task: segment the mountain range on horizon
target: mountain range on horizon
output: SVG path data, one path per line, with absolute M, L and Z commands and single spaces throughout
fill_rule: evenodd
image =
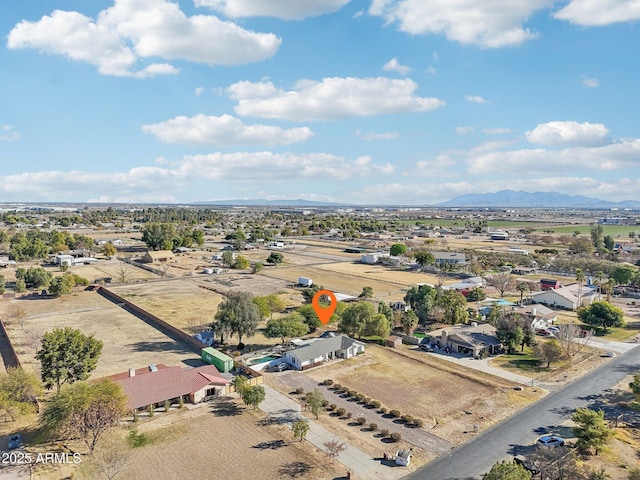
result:
M 632 200 L 625 200 L 616 202 L 578 195 L 569 195 L 553 191 L 545 192 L 536 192 L 516 191 L 507 189 L 502 191 L 479 194 L 468 194 L 456 197 L 450 200 L 427 206 L 444 207 L 490 207 L 537 208 L 584 208 L 588 209 L 615 208 L 640 208 L 640 201 Z M 276 200 L 258 199 L 229 199 L 197 202 L 193 205 L 260 206 L 308 207 L 319 207 L 325 206 L 335 207 L 348 205 L 339 203 L 315 201 L 300 199 L 280 199 Z
M 632 200 L 627 200 L 615 202 L 578 195 L 568 195 L 553 191 L 545 192 L 534 192 L 507 190 L 482 194 L 470 194 L 459 196 L 447 201 L 435 205 L 442 207 L 487 207 L 550 208 L 586 208 L 590 209 L 609 208 L 640 208 L 640 201 Z

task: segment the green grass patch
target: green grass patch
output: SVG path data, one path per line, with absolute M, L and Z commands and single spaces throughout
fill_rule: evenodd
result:
M 376 343 L 380 345 L 384 345 L 384 340 L 382 337 L 375 335 L 371 335 L 373 336 L 362 336 L 361 340 L 368 343 Z
M 575 225 L 573 226 L 553 226 L 537 227 L 536 232 L 541 233 L 547 231 L 560 234 L 572 234 L 576 231 L 581 232 L 579 233 L 589 235 L 592 227 L 592 225 Z M 630 225 L 602 225 L 604 235 L 610 235 L 613 237 L 620 237 L 623 239 L 628 240 L 629 232 L 635 232 L 636 236 L 640 236 L 640 229 Z
M 143 433 L 139 433 L 136 429 L 132 429 L 129 433 L 127 437 L 127 442 L 131 448 L 137 448 L 142 447 L 153 442 L 148 436 Z
M 495 358 L 490 360 L 490 364 L 495 367 L 510 370 L 514 370 L 530 372 L 537 372 L 544 369 L 539 368 L 538 360 L 533 355 L 533 350 L 526 346 L 524 352 L 515 352 L 511 354 L 503 354 Z
M 414 332 L 413 335 L 414 337 L 419 338 L 425 338 L 425 333 L 421 332 Z

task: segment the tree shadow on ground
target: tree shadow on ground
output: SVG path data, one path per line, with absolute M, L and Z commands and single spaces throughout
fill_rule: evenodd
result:
M 131 347 L 135 352 L 169 352 L 183 354 L 192 353 L 192 350 L 175 341 L 142 341 L 133 343 L 127 345 L 127 347 Z
M 227 399 L 221 399 L 214 404 L 212 408 L 212 413 L 217 416 L 236 416 L 242 414 L 243 409 L 239 407 L 236 403 L 231 400 Z
M 288 443 L 281 439 L 277 439 L 279 440 L 274 440 L 262 442 L 252 446 L 252 448 L 263 450 L 276 450 L 288 446 Z
M 298 461 L 296 462 L 286 463 L 280 466 L 278 470 L 279 475 L 286 476 L 290 478 L 296 478 L 301 477 L 307 474 L 313 467 L 306 462 Z

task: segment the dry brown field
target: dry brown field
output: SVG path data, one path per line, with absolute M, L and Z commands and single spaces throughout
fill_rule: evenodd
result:
M 217 408 L 215 402 L 202 407 L 174 412 L 163 418 L 159 417 L 147 422 L 140 423 L 137 430 L 160 440 L 134 451 L 135 459 L 122 473 L 122 478 L 133 480 L 147 480 L 151 472 L 156 480 L 184 478 L 208 480 L 213 479 L 270 480 L 289 477 L 288 473 L 298 461 L 309 468 L 307 472 L 294 478 L 321 480 L 334 478 L 345 472 L 339 463 L 331 465 L 326 456 L 307 442 L 294 441 L 290 430 L 283 426 L 261 425 L 264 414 L 258 411 L 247 410 L 242 406 L 223 410 Z M 230 404 L 237 405 L 236 400 L 230 399 Z
M 476 423 L 483 430 L 509 416 L 545 394 L 542 389 L 526 388 L 522 391 L 515 391 L 512 384 L 506 380 L 466 369 L 424 355 L 404 345 L 399 352 L 375 345 L 367 345 L 365 354 L 348 360 L 329 364 L 308 371 L 307 375 L 320 382 L 328 378 L 380 402 L 387 407 L 423 420 L 431 433 L 457 444 L 470 438 L 468 433 Z
M 105 343 L 97 368 L 92 374 L 92 379 L 125 371 L 132 367 L 141 368 L 151 363 L 173 365 L 192 365 L 199 362 L 199 355 L 191 350 L 185 345 L 168 337 L 93 291 L 77 291 L 70 295 L 54 298 L 43 297 L 36 295 L 4 300 L 0 301 L 0 314 L 4 320 L 11 340 L 23 366 L 38 371 L 38 363 L 35 358 L 35 352 L 41 335 L 56 328 L 69 327 L 77 328 L 86 334 L 92 334 Z M 24 309 L 24 316 L 22 320 L 16 318 L 17 308 Z

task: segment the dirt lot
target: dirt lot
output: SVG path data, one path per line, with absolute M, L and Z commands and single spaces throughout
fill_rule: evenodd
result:
M 235 400 L 229 400 L 229 406 L 222 408 L 214 403 L 213 408 L 205 407 L 171 413 L 165 418 L 159 418 L 139 425 L 138 431 L 163 440 L 136 450 L 134 462 L 122 472 L 122 478 L 134 480 L 147 480 L 151 471 L 156 480 L 183 478 L 204 479 L 219 478 L 231 478 L 241 480 L 270 480 L 276 478 L 285 478 L 297 467 L 308 468 L 308 473 L 294 477 L 304 479 L 332 479 L 345 472 L 338 465 L 331 465 L 325 456 L 307 442 L 293 441 L 291 432 L 283 426 L 261 426 L 262 413 L 238 407 Z M 245 461 L 249 461 L 252 468 L 246 468 Z
M 28 368 L 37 369 L 35 353 L 41 335 L 57 327 L 69 326 L 79 329 L 86 334 L 93 334 L 104 343 L 103 351 L 97 368 L 92 374 L 93 378 L 125 371 L 132 367 L 140 368 L 151 363 L 163 363 L 169 365 L 190 365 L 199 364 L 199 356 L 186 346 L 168 337 L 96 293 L 88 291 L 81 291 L 59 298 L 50 298 L 38 296 L 26 296 L 0 302 L 0 314 L 7 325 L 8 333 L 23 365 Z M 15 318 L 16 308 L 24 309 L 25 314 L 22 320 Z
M 468 439 L 474 423 L 482 430 L 503 419 L 544 394 L 540 388 L 535 392 L 528 388 L 519 392 L 511 389 L 512 385 L 507 381 L 487 375 L 485 379 L 478 372 L 469 372 L 460 367 L 442 363 L 410 350 L 406 346 L 398 352 L 375 345 L 368 345 L 365 354 L 348 360 L 333 363 L 307 371 L 307 375 L 317 381 L 322 381 L 328 378 L 379 401 L 387 407 L 424 420 L 426 429 L 431 428 L 430 432 L 455 444 Z

